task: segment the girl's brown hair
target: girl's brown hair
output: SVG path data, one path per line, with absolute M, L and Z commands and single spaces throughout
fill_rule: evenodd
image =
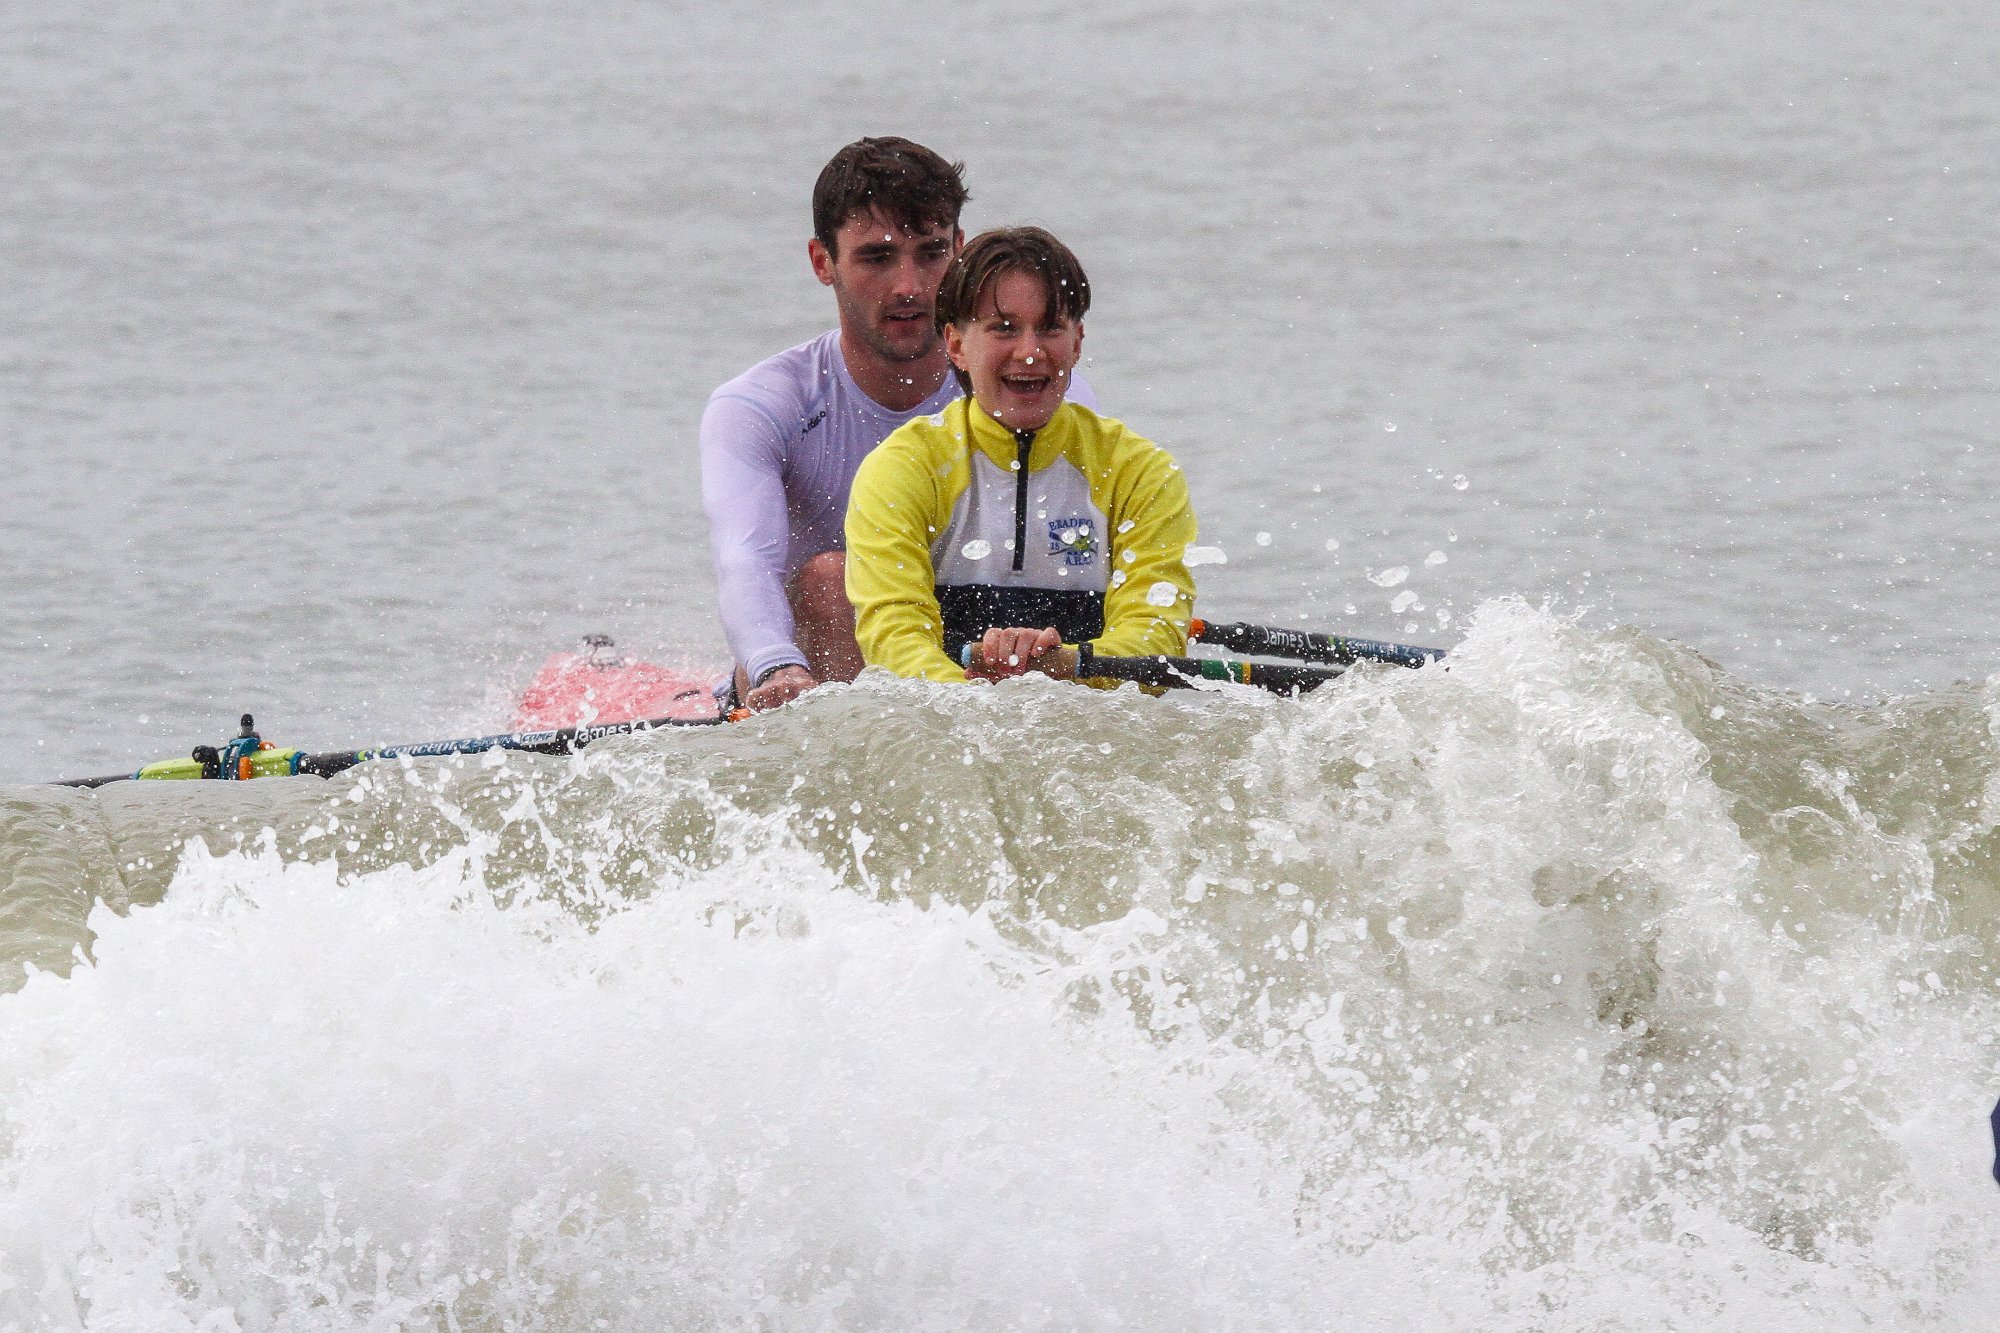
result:
M 1082 266 L 1072 251 L 1048 231 L 1039 227 L 1023 226 L 985 231 L 964 246 L 942 279 L 934 309 L 935 325 L 941 334 L 948 325 L 968 323 L 983 291 L 1005 271 L 1029 272 L 1041 278 L 1051 306 L 1048 312 L 1072 321 L 1080 321 L 1090 306 L 1090 286 Z M 971 393 L 970 381 L 964 370 L 953 369 L 964 391 Z

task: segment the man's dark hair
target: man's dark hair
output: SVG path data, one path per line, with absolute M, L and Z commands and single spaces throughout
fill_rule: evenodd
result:
M 812 201 L 814 234 L 831 256 L 837 257 L 836 235 L 842 225 L 857 214 L 878 210 L 903 231 L 915 233 L 940 227 L 957 228 L 960 213 L 969 196 L 963 182 L 964 163 L 950 163 L 930 149 L 900 136 L 865 137 L 841 149 L 824 167 L 815 184 Z
M 934 321 L 940 333 L 949 325 L 970 322 L 982 293 L 1005 272 L 1018 271 L 1038 275 L 1048 292 L 1051 310 L 1035 314 L 1053 313 L 1071 321 L 1080 321 L 1090 306 L 1090 285 L 1078 258 L 1060 240 L 1041 227 L 1024 226 L 989 230 L 972 239 L 955 258 L 941 282 L 934 308 Z M 964 371 L 953 368 L 963 390 L 971 392 L 970 380 Z

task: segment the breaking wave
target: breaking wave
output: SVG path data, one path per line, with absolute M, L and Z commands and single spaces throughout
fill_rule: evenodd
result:
M 981 690 L 869 679 L 736 726 L 608 741 L 572 761 L 522 755 L 370 764 L 336 778 L 0 791 L 0 953 L 16 976 L 0 1003 L 0 1329 L 1162 1328 L 1545 1329 L 1978 1326 L 2000 1300 L 1986 1114 L 1996 1089 L 2000 698 L 1986 681 L 1867 708 L 1815 704 L 1734 679 L 1685 648 L 1500 601 L 1483 608 L 1446 666 L 1362 669 L 1297 702 L 1230 687 L 1156 698 L 1023 681 Z

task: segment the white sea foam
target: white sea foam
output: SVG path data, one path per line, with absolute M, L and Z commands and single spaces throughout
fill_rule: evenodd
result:
M 0 1321 L 40 1322 L 75 1301 L 93 1328 L 230 1316 L 240 1326 L 380 1327 L 416 1323 L 678 1326 L 1075 1326 L 1118 1315 L 1143 1327 L 1214 1327 L 1235 1318 L 1287 1323 L 1325 1262 L 1296 1228 L 1287 1181 L 1205 1081 L 1178 1069 L 1180 1053 L 1122 1022 L 1080 1019 L 1064 999 L 1071 975 L 1033 964 L 978 911 L 870 902 L 841 891 L 811 858 L 778 852 L 671 886 L 591 928 L 534 902 L 498 907 L 461 859 L 341 880 L 325 865 L 284 865 L 271 855 L 190 856 L 165 902 L 124 917 L 97 915 L 96 963 L 63 980 L 46 973 L 3 1003 L 11 1153 L 0 1215 Z
M 186 854 L 160 902 L 90 917 L 90 963 L 1 997 L 0 1326 L 342 1328 L 429 1325 L 884 1327 L 1770 1328 L 1805 1308 L 1826 1326 L 1975 1326 L 2000 1298 L 1987 1257 L 2000 1239 L 1983 1138 L 1996 1028 L 1989 879 L 1967 858 L 1994 819 L 1924 788 L 1983 789 L 1992 704 L 1847 718 L 1744 689 L 1691 656 L 1636 636 L 1590 634 L 1517 603 L 1485 607 L 1444 667 L 1361 671 L 1299 703 L 1239 690 L 1157 699 L 1025 681 L 975 691 L 875 679 L 725 732 L 624 739 L 572 761 L 378 765 L 282 802 L 261 850 Z

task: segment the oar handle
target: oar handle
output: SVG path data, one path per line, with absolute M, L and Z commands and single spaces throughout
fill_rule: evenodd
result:
M 1126 680 L 1166 688 L 1184 688 L 1199 680 L 1231 681 L 1285 694 L 1308 693 L 1342 674 L 1338 668 L 1172 656 L 1102 656 L 1093 652 L 1087 643 L 1079 646 L 1078 677 Z
M 1121 656 L 1099 655 L 1087 642 L 1062 652 L 1076 652 L 1075 678 L 1125 680 L 1162 688 L 1184 688 L 1201 679 L 1247 684 L 1280 693 L 1295 694 L 1308 692 L 1342 674 L 1339 668 L 1161 655 Z M 969 642 L 961 649 L 960 663 L 970 670 L 981 661 L 978 642 Z
M 1193 618 L 1189 625 L 1189 638 L 1237 652 L 1262 653 L 1305 661 L 1344 665 L 1366 660 L 1416 667 L 1445 658 L 1446 650 L 1299 630 L 1240 623 L 1215 623 Z

